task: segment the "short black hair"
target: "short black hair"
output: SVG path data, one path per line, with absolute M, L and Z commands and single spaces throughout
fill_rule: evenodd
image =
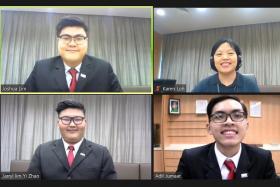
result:
M 58 38 L 63 28 L 68 27 L 82 27 L 86 33 L 87 37 L 88 35 L 88 28 L 86 24 L 78 17 L 66 16 L 67 17 L 63 17 L 58 23 L 56 27 L 56 34 Z
M 228 43 L 230 46 L 231 47 L 233 48 L 238 56 L 240 55 L 240 56 L 242 55 L 241 50 L 238 44 L 235 42 L 230 38 L 220 38 L 213 46 L 211 52 L 211 57 L 213 57 L 215 53 L 220 46 L 221 45 L 224 43 Z
M 58 115 L 62 112 L 61 111 L 65 110 L 66 109 L 71 108 L 80 109 L 85 115 L 86 110 L 85 112 L 85 108 L 83 104 L 79 102 L 72 100 L 64 100 L 66 101 L 62 101 L 57 104 L 56 111 Z
M 209 122 L 210 122 L 211 114 L 212 116 L 212 111 L 214 107 L 216 104 L 225 100 L 230 99 L 234 100 L 240 103 L 245 114 L 246 117 L 246 119 L 248 114 L 247 109 L 244 103 L 242 102 L 241 101 L 238 97 L 229 95 L 224 95 L 216 97 L 215 97 L 210 100 L 207 106 L 207 113 Z

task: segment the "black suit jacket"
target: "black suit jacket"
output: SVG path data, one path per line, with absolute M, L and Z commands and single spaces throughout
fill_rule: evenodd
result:
M 181 158 L 179 162 L 178 168 L 176 173 L 180 175 L 185 179 L 222 179 L 221 173 L 215 153 L 214 148 L 214 143 L 212 143 L 207 145 L 195 148 L 184 150 Z M 252 147 L 246 144 L 242 144 L 242 149 L 238 165 L 236 171 L 236 179 L 242 179 L 241 174 L 247 173 L 248 176 L 247 179 L 276 179 L 277 177 L 275 170 L 274 164 L 272 158 L 271 152 L 263 149 Z
M 76 92 L 121 92 L 122 89 L 119 82 L 117 77 L 114 73 L 112 68 L 110 64 L 100 59 L 86 55 L 85 54 L 81 67 L 76 89 Z M 59 56 L 47 59 L 36 62 L 34 68 L 29 77 L 26 81 L 25 84 L 27 91 L 32 92 L 69 92 L 69 89 L 67 85 L 66 77 L 65 73 L 65 69 L 62 58 Z
M 76 155 L 73 163 L 70 169 L 69 167 L 66 154 L 63 143 L 62 139 L 59 139 L 39 145 L 34 154 L 32 158 L 31 162 L 29 166 L 28 172 L 40 173 L 42 179 L 56 179 L 60 180 L 71 179 L 81 179 L 85 180 L 94 179 L 116 179 L 116 174 L 113 163 L 112 159 L 109 152 L 106 147 L 99 145 L 84 139 Z

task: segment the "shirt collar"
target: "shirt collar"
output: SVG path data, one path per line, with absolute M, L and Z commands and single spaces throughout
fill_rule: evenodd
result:
M 64 65 L 66 74 L 72 67 L 68 66 L 65 62 Z M 79 64 L 79 65 L 74 68 L 79 72 L 80 72 L 81 65 L 82 63 Z
M 75 144 L 68 144 L 62 137 L 62 139 L 64 146 L 65 151 L 68 151 L 68 147 L 69 145 L 73 145 L 74 147 L 74 151 L 76 151 L 77 152 L 81 144 L 84 139 L 83 137 L 79 142 L 78 142 Z
M 240 147 L 238 152 L 232 157 L 227 157 L 218 150 L 216 143 L 215 144 L 214 148 L 216 157 L 219 165 L 220 171 L 223 165 L 224 165 L 224 161 L 228 159 L 232 160 L 234 163 L 236 168 L 237 168 L 241 153 L 242 147 L 240 142 Z

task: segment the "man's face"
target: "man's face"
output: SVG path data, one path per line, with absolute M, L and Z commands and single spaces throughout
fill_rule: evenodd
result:
M 219 73 L 223 73 L 224 74 L 230 73 L 236 71 L 237 61 L 237 55 L 234 49 L 227 43 L 222 43 L 216 51 L 214 55 L 214 58 L 215 66 Z
M 209 134 L 213 135 L 214 139 L 215 139 L 218 146 L 218 147 L 227 148 L 239 146 L 239 145 L 244 138 L 248 127 L 248 122 L 246 118 L 240 118 L 240 113 L 244 112 L 240 103 L 232 99 L 227 99 L 216 104 L 213 109 L 212 113 L 213 117 L 207 125 L 209 133 Z M 242 120 L 236 120 L 240 122 L 233 121 L 230 116 L 227 116 L 227 118 L 225 122 L 214 122 L 217 121 L 222 121 L 220 116 L 218 115 L 222 113 L 230 114 L 231 113 L 236 115 L 232 115 L 234 119 L 244 119 Z
M 88 41 L 87 39 L 83 40 L 79 40 L 86 36 L 87 38 L 85 30 L 81 27 L 77 27 L 76 26 L 72 27 L 66 27 L 61 30 L 59 41 L 58 39 L 58 51 L 64 62 L 71 66 L 71 64 L 77 65 L 77 64 L 81 63 L 84 57 L 87 52 L 88 45 Z M 69 43 L 64 39 L 66 37 L 66 38 L 73 37 Z M 75 40 L 77 41 L 75 43 L 74 39 Z M 64 37 L 64 38 L 62 38 L 60 37 Z
M 61 119 L 66 119 L 72 117 L 79 117 L 77 118 L 78 120 L 80 116 L 80 119 L 84 118 L 84 114 L 82 110 L 73 108 L 70 108 L 63 110 L 59 115 L 58 125 L 60 130 L 61 135 L 66 142 L 70 144 L 74 144 L 80 141 L 84 136 L 86 124 L 86 120 L 82 119 L 81 124 L 78 124 L 76 125 L 73 120 L 71 121 L 69 125 L 63 123 L 64 120 Z

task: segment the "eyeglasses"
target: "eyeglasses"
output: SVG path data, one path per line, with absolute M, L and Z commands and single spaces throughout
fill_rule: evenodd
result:
M 77 35 L 78 36 L 73 36 L 73 37 L 69 35 L 62 35 L 58 37 L 64 44 L 68 44 L 71 43 L 72 39 L 73 39 L 75 43 L 79 45 L 83 43 L 87 38 L 88 37 Z
M 238 111 L 234 111 L 228 114 L 224 112 L 219 112 L 215 113 L 210 116 L 210 120 L 216 123 L 223 123 L 227 121 L 228 116 L 230 116 L 231 120 L 235 122 L 240 122 L 244 120 L 248 116 L 244 113 L 246 112 Z
M 72 117 L 65 116 L 63 117 L 59 117 L 59 118 L 64 125 L 70 125 L 72 121 L 73 121 L 75 125 L 79 125 L 82 124 L 82 123 L 85 118 L 83 117 L 78 116 Z

